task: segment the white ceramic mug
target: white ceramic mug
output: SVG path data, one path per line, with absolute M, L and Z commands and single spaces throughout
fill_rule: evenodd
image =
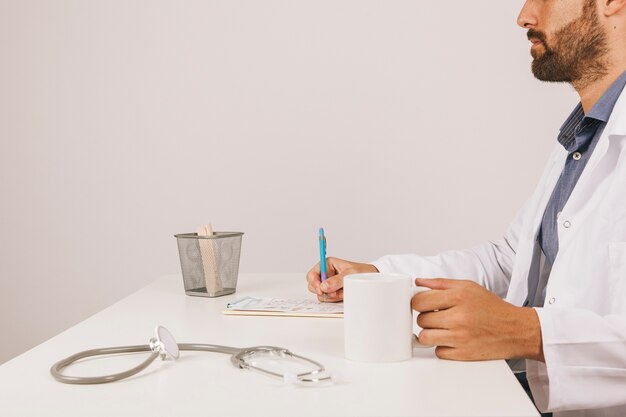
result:
M 413 278 L 408 275 L 384 273 L 364 273 L 348 275 L 343 279 L 344 299 L 344 329 L 345 351 L 346 359 L 365 362 L 390 362 L 407 360 L 412 357 L 413 337 L 413 316 L 411 306 L 411 300 L 414 294 L 429 289 L 422 287 L 415 287 Z

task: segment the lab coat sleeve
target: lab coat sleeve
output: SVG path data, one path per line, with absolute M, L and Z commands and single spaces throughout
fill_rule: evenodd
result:
M 545 363 L 527 359 L 527 376 L 537 407 L 543 411 L 560 411 L 584 409 L 606 408 L 626 404 L 626 314 L 617 314 L 602 316 L 588 310 L 572 308 L 536 308 L 541 326 Z M 592 391 L 594 395 L 581 395 Z
M 465 279 L 475 281 L 489 290 L 504 298 L 508 290 L 519 238 L 520 229 L 527 211 L 528 202 L 519 212 L 502 239 L 484 244 L 470 249 L 446 251 L 434 256 L 421 256 L 412 254 L 394 255 L 387 255 L 371 263 L 381 272 L 387 272 L 404 273 L 412 276 L 424 278 L 442 278 Z

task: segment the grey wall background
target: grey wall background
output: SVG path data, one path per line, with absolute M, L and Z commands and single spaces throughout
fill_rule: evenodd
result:
M 180 271 L 173 233 L 192 231 L 210 220 L 217 230 L 245 231 L 241 272 L 303 272 L 316 262 L 318 226 L 327 228 L 330 255 L 366 261 L 387 253 L 435 253 L 443 249 L 466 247 L 499 237 L 538 179 L 561 123 L 578 100 L 569 87 L 540 84 L 530 73 L 529 43 L 515 22 L 522 0 L 426 1 L 319 0 L 175 1 L 156 0 L 92 1 L 0 0 L 0 335 L 0 362 L 5 361 L 111 304 L 162 275 Z

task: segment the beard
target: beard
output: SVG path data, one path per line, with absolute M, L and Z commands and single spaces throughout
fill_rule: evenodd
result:
M 595 1 L 591 0 L 585 4 L 582 15 L 555 32 L 548 45 L 545 33 L 532 29 L 528 30 L 528 38 L 537 38 L 543 45 L 544 49 L 543 54 L 531 49 L 531 54 L 534 59 L 532 63 L 532 71 L 534 76 L 541 81 L 556 82 L 568 82 L 577 87 L 583 87 L 605 76 L 608 72 L 607 53 L 608 55 L 607 37 L 598 19 Z

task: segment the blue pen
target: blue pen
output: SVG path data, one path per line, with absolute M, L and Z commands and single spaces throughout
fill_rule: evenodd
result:
M 320 263 L 321 281 L 323 282 L 327 279 L 326 260 L 326 239 L 324 233 L 324 229 L 320 227 L 319 232 L 319 237 L 320 259 Z

